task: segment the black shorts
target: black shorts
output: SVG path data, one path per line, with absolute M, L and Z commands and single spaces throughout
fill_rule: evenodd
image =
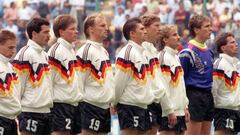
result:
M 82 106 L 81 108 L 81 103 L 79 103 L 78 106 L 75 107 L 74 118 L 73 119 L 71 133 L 73 134 L 77 134 L 81 133 L 81 112 Z
M 191 87 L 189 88 L 188 86 L 187 91 L 187 96 L 189 100 L 189 112 L 191 116 L 190 117 L 191 120 L 202 122 L 203 121 L 212 121 L 214 116 L 214 102 L 213 97 L 211 91 L 208 91 L 196 88 Z
M 51 126 L 51 114 L 49 113 L 37 113 L 27 112 L 23 112 L 18 116 L 19 124 L 19 128 L 20 132 L 24 131 L 29 133 L 33 133 L 35 135 L 50 135 L 51 131 L 50 124 Z
M 123 129 L 129 128 L 130 129 L 136 129 L 140 131 L 146 131 L 150 129 L 151 129 L 150 118 L 149 113 L 147 109 L 145 109 L 135 106 L 128 105 L 122 104 L 118 104 L 117 107 L 118 116 L 119 120 L 120 127 L 121 131 Z
M 153 103 L 150 105 L 148 105 L 148 109 L 150 118 L 151 126 L 159 126 L 161 124 L 162 112 L 161 105 L 158 103 Z
M 71 104 L 61 103 L 54 103 L 54 105 L 51 112 L 52 116 L 52 123 L 51 127 L 52 132 L 58 131 L 62 132 L 67 131 L 72 131 L 73 127 L 75 111 L 76 106 L 70 105 Z
M 99 107 L 93 105 L 85 102 L 81 103 L 82 110 L 81 108 L 81 114 L 82 124 L 81 122 L 82 129 L 88 130 L 99 133 L 106 133 L 110 132 L 111 124 L 111 120 L 110 109 L 103 109 Z
M 3 117 L 0 116 L 0 135 L 18 135 L 17 126 L 17 124 L 15 120 L 10 119 Z
M 182 132 L 186 130 L 187 129 L 185 120 L 185 116 L 177 116 L 177 122 L 175 126 L 172 126 L 168 124 L 168 118 L 166 117 L 162 117 L 162 119 L 160 127 L 160 129 L 158 130 L 163 131 L 173 131 L 181 133 Z
M 239 132 L 240 130 L 240 113 L 239 111 L 224 109 L 215 109 L 214 120 L 215 131 L 224 129 L 231 132 Z

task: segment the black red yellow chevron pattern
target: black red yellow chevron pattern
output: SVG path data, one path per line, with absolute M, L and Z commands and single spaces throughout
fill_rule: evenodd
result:
M 32 65 L 28 62 L 30 61 L 22 61 L 14 60 L 12 63 L 13 66 L 16 72 L 20 75 L 24 73 L 29 74 L 29 80 L 33 88 L 34 88 L 41 85 L 43 80 L 45 77 L 45 76 L 49 75 L 49 68 L 48 64 L 44 63 L 42 63 L 38 64 L 38 66 L 36 70 L 37 71 L 34 71 Z
M 230 90 L 228 91 L 232 91 L 230 92 L 237 90 L 239 81 L 239 78 L 240 80 L 238 72 L 234 71 L 235 72 L 232 72 L 231 78 L 226 75 L 224 71 L 225 70 L 214 69 L 213 74 L 214 79 L 218 79 L 223 81 L 225 82 L 225 86 Z
M 143 64 L 140 69 L 140 70 L 139 72 L 137 68 L 136 68 L 134 63 L 130 61 L 120 58 L 118 58 L 116 62 L 116 67 L 123 71 L 124 72 L 130 72 L 135 80 L 141 84 L 144 84 L 142 85 L 146 84 L 147 80 L 147 76 L 150 71 L 149 68 L 148 64 Z
M 156 75 L 155 70 L 161 69 L 160 68 L 160 63 L 158 59 L 159 58 L 153 58 L 151 59 L 150 59 L 149 63 L 149 67 L 150 73 L 153 79 L 155 78 L 155 73 Z
M 111 65 L 110 60 L 101 61 L 101 64 L 99 70 L 94 66 L 90 60 L 84 60 L 78 56 L 77 57 L 79 66 L 81 71 L 83 72 L 90 71 L 91 76 L 94 80 L 100 84 L 103 84 L 105 82 L 107 73 L 108 73 L 108 71 L 112 70 L 112 66 Z
M 5 80 L 2 80 L 0 77 L 0 94 L 7 97 L 7 96 L 11 96 L 13 92 L 14 86 L 18 81 L 18 78 L 15 73 L 7 73 L 5 76 Z
M 77 70 L 79 70 L 79 68 L 77 60 L 72 60 L 68 62 L 68 70 L 63 64 L 62 66 L 61 62 L 53 57 L 49 57 L 49 62 L 48 60 L 49 65 L 52 69 L 57 71 L 61 76 L 68 84 L 72 84 L 75 75 Z
M 183 74 L 183 70 L 181 66 L 179 66 L 175 67 L 175 71 L 173 73 L 171 70 L 170 66 L 166 65 L 161 65 L 161 69 L 163 74 L 171 77 L 171 79 L 170 84 L 175 87 L 178 86 L 180 80 Z

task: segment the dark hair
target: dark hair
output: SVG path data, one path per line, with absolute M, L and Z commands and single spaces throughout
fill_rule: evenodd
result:
M 135 31 L 137 26 L 137 24 L 141 23 L 141 20 L 137 17 L 133 17 L 135 18 L 132 18 L 126 21 L 126 22 L 123 27 L 123 34 L 126 40 L 129 40 L 130 38 L 130 33 L 131 31 Z
M 0 44 L 6 44 L 4 43 L 8 41 L 6 40 L 15 40 L 16 39 L 16 35 L 12 32 L 8 30 L 3 29 L 1 30 L 0 31 Z
M 53 25 L 53 30 L 54 34 L 57 38 L 61 36 L 60 35 L 59 30 L 62 29 L 60 30 L 64 30 L 71 24 L 76 23 L 75 17 L 74 19 L 72 16 L 68 15 L 64 14 L 66 15 L 60 15 L 55 18 Z
M 90 34 L 88 30 L 90 28 L 88 27 L 93 27 L 95 25 L 95 21 L 97 17 L 104 18 L 105 18 L 102 14 L 96 13 L 98 14 L 94 14 L 87 17 L 84 22 L 84 33 L 87 39 L 88 37 L 89 39 Z
M 27 33 L 30 39 L 32 39 L 32 32 L 34 31 L 38 33 L 41 31 L 41 27 L 42 25 L 46 25 L 49 26 L 49 23 L 46 19 L 42 18 L 34 18 L 27 24 L 27 28 L 25 29 L 27 29 Z
M 234 35 L 232 33 L 228 32 L 224 33 L 220 33 L 216 38 L 215 43 L 217 48 L 217 52 L 219 53 L 223 53 L 222 49 L 220 48 L 223 46 L 227 45 L 227 41 L 228 43 L 227 38 L 230 37 L 234 37 Z
M 192 17 L 189 22 L 189 28 L 190 34 L 194 39 L 196 35 L 196 34 L 194 30 L 196 28 L 201 28 L 204 22 L 206 21 L 210 21 L 211 20 L 207 17 L 202 15 L 196 15 Z
M 160 22 L 160 18 L 157 16 L 153 14 L 149 14 L 151 15 L 144 15 L 140 17 L 142 24 L 146 27 L 147 27 L 154 23 L 155 22 Z

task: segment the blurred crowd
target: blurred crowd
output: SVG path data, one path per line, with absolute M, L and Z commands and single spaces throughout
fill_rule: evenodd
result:
M 181 37 L 181 45 L 179 49 L 184 48 L 189 39 L 189 35 L 188 24 L 190 17 L 197 14 L 203 14 L 207 15 L 211 19 L 212 25 L 212 34 L 210 39 L 208 45 L 214 49 L 214 45 L 212 44 L 217 34 L 221 32 L 232 32 L 235 36 L 239 44 L 240 42 L 240 0 L 206 0 L 206 6 L 203 0 L 116 0 L 114 7 L 114 16 L 112 24 L 115 27 L 114 38 L 116 45 L 112 52 L 114 53 L 116 48 L 122 45 L 118 43 L 122 40 L 122 36 L 120 31 L 122 26 L 127 19 L 133 17 L 140 16 L 144 14 L 154 14 L 158 15 L 161 19 L 161 24 L 174 24 L 178 26 L 178 32 Z
M 70 14 L 75 17 L 78 23 L 79 37 L 83 37 L 83 22 L 86 16 L 94 12 L 108 10 L 106 5 L 110 5 L 111 14 L 107 16 L 110 20 L 110 30 L 109 37 L 105 40 L 104 45 L 108 51 L 112 62 L 114 61 L 116 52 L 124 45 L 125 41 L 122 34 L 122 27 L 127 19 L 140 16 L 144 14 L 155 14 L 159 16 L 162 24 L 176 24 L 178 27 L 178 31 L 181 38 L 182 49 L 189 39 L 188 22 L 191 16 L 197 14 L 206 14 L 212 21 L 212 35 L 208 45 L 213 48 L 212 42 L 218 33 L 223 32 L 232 32 L 239 43 L 240 43 L 240 0 L 206 0 L 206 11 L 203 0 L 0 0 L 0 28 L 4 28 L 13 32 L 17 35 L 18 39 L 17 51 L 26 44 L 27 40 L 26 32 L 26 24 L 31 18 L 39 16 L 48 19 L 51 23 L 54 18 L 60 14 Z

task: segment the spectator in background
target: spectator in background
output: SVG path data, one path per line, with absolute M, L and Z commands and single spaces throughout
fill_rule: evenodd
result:
M 183 2 L 184 8 L 186 12 L 185 24 L 185 28 L 188 28 L 188 23 L 190 19 L 190 17 L 192 10 L 193 10 L 191 1 L 189 0 L 182 0 Z
M 17 23 L 18 29 L 19 29 L 19 33 L 18 37 L 19 37 L 17 44 L 16 51 L 17 52 L 24 46 L 28 43 L 27 42 L 26 27 L 28 22 L 28 20 L 22 19 L 20 18 Z
M 69 0 L 61 0 L 60 3 L 60 14 L 69 14 L 71 9 L 71 4 L 70 6 Z
M 131 1 L 127 1 L 126 6 L 125 14 L 127 14 L 131 17 L 129 18 L 138 17 L 139 15 L 139 13 L 134 10 L 134 6 L 132 2 Z
M 30 20 L 37 12 L 38 11 L 34 10 L 30 7 L 29 6 L 27 1 L 25 0 L 23 0 L 22 5 L 22 9 L 21 7 L 18 11 L 19 19 L 21 20 L 25 19 L 23 20 Z
M 221 24 L 221 28 L 222 26 L 224 28 L 226 25 L 231 19 L 232 17 L 230 12 L 229 14 L 229 9 L 230 8 L 226 7 L 223 12 L 219 17 L 219 20 Z
M 114 14 L 115 15 L 119 14 L 118 13 L 118 8 L 119 6 L 124 8 L 125 11 L 125 7 L 124 4 L 122 0 L 116 0 L 114 6 L 113 4 Z
M 57 17 L 60 13 L 60 1 L 58 0 L 52 0 L 48 1 L 48 8 L 49 12 L 50 13 L 46 14 L 48 12 L 44 13 L 48 16 L 45 17 L 50 19 L 50 17 L 53 19 Z
M 11 2 L 10 5 L 10 7 L 5 10 L 4 14 L 3 19 L 8 22 L 10 20 L 14 22 L 15 23 L 17 21 L 18 17 L 18 10 L 15 2 Z
M 217 14 L 218 13 L 213 10 L 212 13 L 211 17 L 212 23 L 212 31 L 215 37 L 216 37 L 220 30 L 221 24 L 219 19 L 219 15 Z
M 217 15 L 221 15 L 226 7 L 227 7 L 228 4 L 227 1 L 223 0 L 218 0 L 217 4 L 216 2 L 216 6 L 215 11 L 219 14 Z
M 170 11 L 168 17 L 167 24 L 174 24 L 174 23 L 175 19 L 174 21 L 176 11 L 179 9 L 179 0 L 170 0 L 172 1 L 169 0 L 167 1 L 170 8 Z
M 202 15 L 203 13 L 203 0 L 196 0 L 196 1 L 193 5 L 193 14 L 196 15 Z
M 186 14 L 183 3 L 181 1 L 179 4 L 179 9 L 176 11 L 175 16 L 175 23 L 178 27 L 178 32 L 181 37 L 183 33 L 183 31 L 185 28 L 185 24 Z
M 40 17 L 44 18 L 48 18 L 46 17 L 48 16 L 50 12 L 47 4 L 43 2 L 40 2 L 38 8 L 38 10 L 37 10 L 40 16 Z
M 148 4 L 147 2 L 147 7 L 149 11 L 150 14 L 155 14 L 157 10 L 158 6 L 158 4 L 159 4 L 157 0 L 149 0 Z
M 18 27 L 14 22 L 14 20 L 7 20 L 7 24 L 5 28 L 6 29 L 12 32 L 16 35 L 18 35 Z
M 180 40 L 181 42 L 182 47 L 183 45 L 183 48 L 187 48 L 187 44 L 189 41 L 189 30 L 185 29 L 184 28 L 183 33 Z M 180 51 L 179 50 L 179 52 L 180 52 Z
M 168 21 L 168 17 L 171 10 L 171 9 L 166 0 L 161 0 L 160 4 L 159 5 L 159 10 L 158 8 L 159 12 L 159 16 L 161 19 L 161 23 L 166 24 Z
M 148 9 L 147 6 L 144 5 L 142 8 L 139 16 L 143 16 L 143 15 L 148 13 Z
M 71 4 L 71 9 L 70 14 L 76 18 L 77 22 L 77 26 L 79 34 L 82 34 L 83 32 L 83 25 L 82 25 L 86 15 L 85 14 L 85 0 L 69 0 L 70 6 Z
M 125 19 L 124 7 L 122 6 L 118 6 L 118 11 L 116 15 L 114 16 L 112 24 L 114 27 L 115 28 L 114 33 L 114 42 L 113 46 L 110 46 L 111 50 L 111 52 L 115 52 L 116 49 L 116 47 L 117 49 L 120 44 L 122 40 L 122 27 L 126 20 Z
M 206 6 L 208 13 L 209 14 L 215 10 L 216 5 L 216 1 L 212 0 L 208 0 L 207 2 L 207 6 L 206 4 L 207 8 Z

